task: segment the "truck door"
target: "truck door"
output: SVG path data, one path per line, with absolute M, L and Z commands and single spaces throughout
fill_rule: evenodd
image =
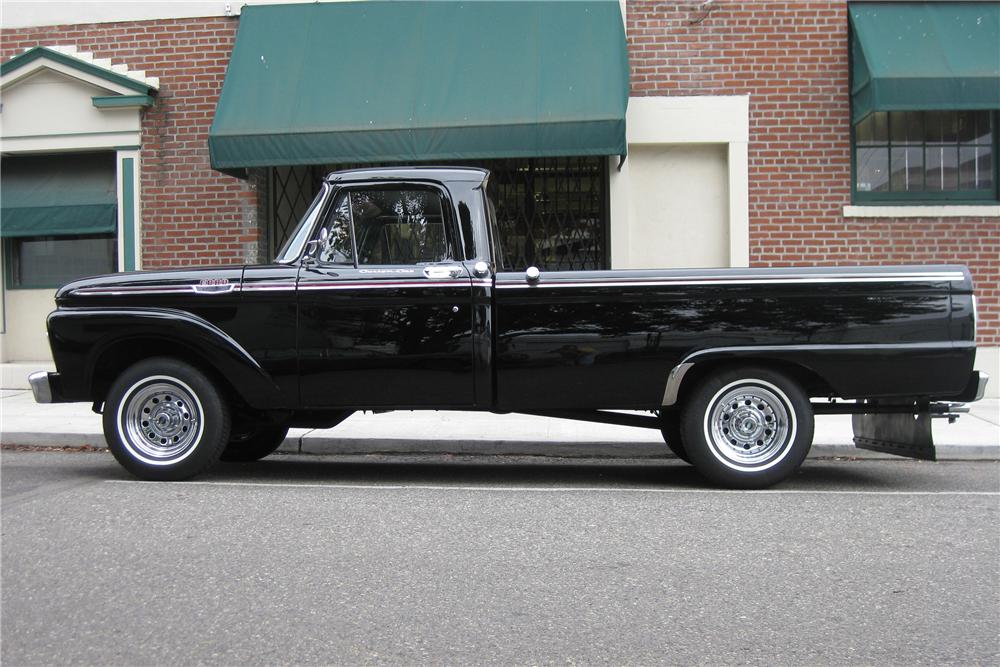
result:
M 465 407 L 473 404 L 472 280 L 463 263 L 462 245 L 445 191 L 425 183 L 389 183 L 352 184 L 338 191 L 317 230 L 313 260 L 302 263 L 297 282 L 300 401 L 306 407 Z

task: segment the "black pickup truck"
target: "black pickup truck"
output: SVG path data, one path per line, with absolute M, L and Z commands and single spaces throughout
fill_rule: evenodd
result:
M 357 410 L 468 410 L 527 413 L 660 429 L 669 448 L 719 485 L 748 488 L 770 486 L 798 469 L 812 442 L 814 413 L 854 413 L 856 445 L 913 457 L 934 458 L 930 417 L 955 415 L 960 403 L 981 398 L 987 378 L 975 370 L 975 303 L 970 275 L 963 266 L 600 271 L 570 272 L 511 271 L 505 265 L 492 206 L 486 194 L 489 172 L 466 168 L 394 168 L 333 172 L 273 264 L 109 275 L 72 282 L 59 290 L 47 325 L 57 372 L 31 374 L 35 399 L 41 402 L 87 401 L 101 414 L 108 445 L 120 464 L 143 479 L 187 479 L 222 459 L 255 460 L 275 451 L 290 426 L 332 427 Z

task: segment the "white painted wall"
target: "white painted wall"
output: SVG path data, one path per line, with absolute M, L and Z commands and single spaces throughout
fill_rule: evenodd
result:
M 55 289 L 26 289 L 24 290 L 6 290 L 4 294 L 6 333 L 0 334 L 0 344 L 3 361 L 42 360 L 52 359 L 45 327 L 45 321 L 48 314 L 55 309 L 54 301 Z
M 0 115 L 0 132 L 4 152 L 34 152 L 80 150 L 138 144 L 140 136 L 140 115 L 134 108 L 118 109 L 99 109 L 93 105 L 92 97 L 112 95 L 119 91 L 112 90 L 110 86 L 100 86 L 56 70 L 66 67 L 40 58 L 38 63 L 47 62 L 47 66 L 37 68 L 34 72 L 11 81 L 4 81 L 2 86 L 3 106 Z
M 629 268 L 675 268 L 726 267 L 730 265 L 728 194 L 728 162 L 726 144 L 668 144 L 664 145 L 641 145 L 632 149 L 628 158 L 631 162 L 630 207 L 632 212 L 628 254 Z
M 986 392 L 985 396 L 988 398 L 1000 398 L 1000 348 L 996 347 L 978 347 L 976 356 L 975 369 L 989 374 L 990 378 L 986 388 Z

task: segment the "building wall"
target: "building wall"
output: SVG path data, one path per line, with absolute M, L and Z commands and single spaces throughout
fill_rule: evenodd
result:
M 723 144 L 669 144 L 630 147 L 628 159 L 630 163 L 632 224 L 629 233 L 629 268 L 689 268 L 730 266 L 727 145 Z
M 205 18 L 47 26 L 0 30 L 0 59 L 5 60 L 33 46 L 71 44 L 84 51 L 160 78 L 160 90 L 153 107 L 144 112 L 141 149 L 142 265 L 146 270 L 184 265 L 254 262 L 258 259 L 258 236 L 255 193 L 250 183 L 223 175 L 210 169 L 207 137 L 238 26 L 238 18 L 210 17 Z
M 820 264 L 935 263 L 954 262 L 970 266 L 979 296 L 979 344 L 994 348 L 1000 345 L 1000 217 L 844 218 L 844 207 L 851 204 L 850 129 L 849 116 L 847 2 L 716 1 L 710 14 L 701 21 L 700 3 L 628 0 L 626 17 L 631 67 L 632 96 L 750 95 L 749 187 L 751 266 Z

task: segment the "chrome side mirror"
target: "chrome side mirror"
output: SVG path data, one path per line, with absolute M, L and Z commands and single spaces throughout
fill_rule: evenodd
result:
M 481 278 L 487 276 L 489 272 L 489 266 L 485 261 L 479 261 L 474 264 L 473 271 L 476 276 Z
M 527 281 L 532 282 L 532 283 L 537 282 L 540 276 L 540 272 L 538 268 L 534 266 L 529 266 L 526 270 L 525 274 Z
M 311 240 L 306 243 L 304 259 L 308 263 L 315 263 L 319 261 L 327 251 L 329 244 L 329 232 L 325 227 L 320 230 L 319 238 Z

